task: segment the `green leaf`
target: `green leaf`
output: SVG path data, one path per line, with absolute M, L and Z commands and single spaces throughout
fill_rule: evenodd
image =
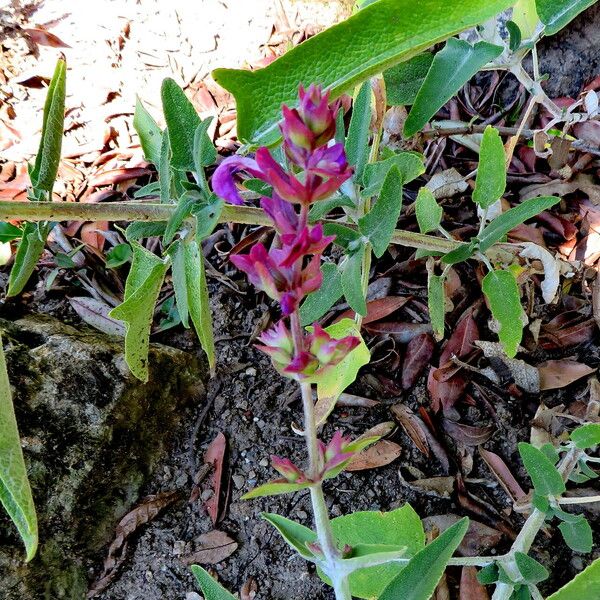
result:
M 169 136 L 169 132 L 165 129 L 162 139 L 158 168 L 159 185 L 160 199 L 161 203 L 171 203 L 172 195 L 172 178 L 171 163 L 172 155 Z
M 343 207 L 354 208 L 356 205 L 349 197 L 343 194 L 337 194 L 329 198 L 313 203 L 310 209 L 309 216 L 309 222 L 314 223 L 326 217 L 334 208 Z
M 388 173 L 384 181 L 378 198 L 374 205 L 368 213 L 359 219 L 358 225 L 361 233 L 369 239 L 376 257 L 380 258 L 388 248 L 402 209 L 402 179 L 399 169 L 394 166 Z
M 445 298 L 444 277 L 435 275 L 431 270 L 428 274 L 428 304 L 430 320 L 432 328 L 435 337 L 438 341 L 444 338 L 445 322 Z
M 161 153 L 162 135 L 161 130 L 154 119 L 146 109 L 142 103 L 139 97 L 137 97 L 133 123 L 134 128 L 138 134 L 145 159 L 157 166 L 159 165 Z
M 23 231 L 19 228 L 7 222 L 0 222 L 0 242 L 6 243 L 15 239 L 22 237 Z
M 323 275 L 323 282 L 320 288 L 306 297 L 300 308 L 300 316 L 302 326 L 306 326 L 317 321 L 342 297 L 343 293 L 341 281 L 341 274 L 336 264 L 332 263 L 324 263 L 321 267 L 321 271 Z
M 547 600 L 572 600 L 574 599 L 581 600 L 594 598 L 600 586 L 600 558 L 595 560 L 584 570 L 578 574 L 570 581 L 560 589 L 547 598 Z
M 507 355 L 512 358 L 516 355 L 522 336 L 524 326 L 522 320 L 523 312 L 517 280 L 512 272 L 507 270 L 495 270 L 487 274 L 482 281 L 482 289 L 489 303 L 493 317 L 498 321 L 500 327 L 498 335 Z
M 293 493 L 310 487 L 311 483 L 291 483 L 285 480 L 275 480 L 259 486 L 255 488 L 241 497 L 242 500 L 247 500 L 262 497 L 272 496 Z
M 187 171 L 193 171 L 195 167 L 194 143 L 195 133 L 201 121 L 193 106 L 182 90 L 173 79 L 168 78 L 163 81 L 161 89 L 161 95 L 164 114 L 169 136 L 172 153 L 172 166 L 176 169 Z
M 389 105 L 412 105 L 432 63 L 433 59 L 433 54 L 429 52 L 416 55 L 416 56 L 385 71 L 383 74 L 386 87 L 387 101 Z
M 360 238 L 362 237 L 358 231 L 337 223 L 325 223 L 323 228 L 325 235 L 329 236 L 331 235 L 335 235 L 334 243 L 342 247 L 346 252 L 350 252 L 358 250 L 362 243 Z
M 477 249 L 478 244 L 475 240 L 471 242 L 462 244 L 455 249 L 449 252 L 442 257 L 442 262 L 445 264 L 452 265 L 457 264 L 471 258 Z
M 515 554 L 515 562 L 524 581 L 528 584 L 536 584 L 548 578 L 549 574 L 548 570 L 536 560 L 521 552 L 516 551 Z
M 514 6 L 513 5 L 512 17 L 513 22 L 518 26 L 522 36 L 526 39 L 532 38 L 535 33 L 536 27 L 539 21 L 536 10 L 536 0 L 518 0 Z
M 315 532 L 308 528 L 294 521 L 273 513 L 262 513 L 261 517 L 274 526 L 288 544 L 302 556 L 307 559 L 314 559 L 314 554 L 307 549 L 307 544 L 317 541 L 317 536 Z
M 209 573 L 200 566 L 196 565 L 192 565 L 191 570 L 195 577 L 199 585 L 206 600 L 236 600 L 236 597 L 231 594 L 212 577 L 211 577 Z
M 125 339 L 125 359 L 133 375 L 144 382 L 148 382 L 148 356 L 150 331 L 153 319 L 154 309 L 168 266 L 168 262 L 164 261 L 144 248 L 138 242 L 132 242 L 133 252 L 133 262 L 125 286 L 124 302 L 109 313 L 110 317 L 124 322 L 126 330 Z
M 207 133 L 212 121 L 212 116 L 200 122 L 200 123 L 197 127 L 194 136 L 194 148 L 193 152 L 195 160 L 195 168 L 197 173 L 201 172 L 203 168 L 213 165 L 217 159 L 217 152 L 215 147 Z
M 44 249 L 47 236 L 49 231 L 49 227 L 42 223 L 26 223 L 23 229 L 22 238 L 19 244 L 9 278 L 9 284 L 6 296 L 11 297 L 20 294 L 33 272 Z
M 522 36 L 521 31 L 518 25 L 514 21 L 510 20 L 506 22 L 506 27 L 509 33 L 509 48 L 511 52 L 515 52 L 519 47 L 522 40 Z
M 204 204 L 192 206 L 192 214 L 196 219 L 196 238 L 199 245 L 207 237 L 211 234 L 218 223 L 220 217 L 225 203 L 219 198 L 215 194 L 211 194 L 207 201 Z
M 17 528 L 26 548 L 27 561 L 31 560 L 36 553 L 38 542 L 38 527 L 36 513 L 21 446 L 21 442 L 14 411 L 10 383 L 8 376 L 2 340 L 0 336 L 0 501 L 4 507 Z
M 475 189 L 472 196 L 474 201 L 483 209 L 486 209 L 500 199 L 504 193 L 506 186 L 506 170 L 505 163 L 506 157 L 503 144 L 499 134 L 498 130 L 488 125 L 485 130 L 482 139 L 480 149 L 478 170 L 477 171 Z
M 207 356 L 211 370 L 215 368 L 216 360 L 208 291 L 204 266 L 204 259 L 196 240 L 184 239 L 173 244 L 172 263 L 173 281 L 178 311 L 184 327 L 189 327 L 188 314 L 191 319 L 203 349 Z
M 400 508 L 389 512 L 370 511 L 358 512 L 333 519 L 331 525 L 338 547 L 342 547 L 347 544 L 353 548 L 353 557 L 369 549 L 379 553 L 385 545 L 388 550 L 406 548 L 406 557 L 413 557 L 425 547 L 425 536 L 421 522 L 417 514 L 408 503 Z M 382 565 L 358 570 L 350 575 L 350 587 L 353 596 L 369 599 L 378 598 L 386 587 L 403 569 L 405 565 L 397 563 L 388 563 Z M 326 579 L 319 573 L 322 579 Z
M 490 585 L 498 581 L 499 575 L 499 571 L 498 566 L 495 562 L 484 567 L 479 571 L 477 575 L 477 579 L 481 584 L 486 585 Z
M 443 209 L 438 203 L 433 194 L 427 187 L 420 187 L 417 198 L 415 202 L 415 211 L 418 224 L 421 233 L 427 233 L 437 230 L 441 222 L 443 214 Z
M 152 182 L 135 191 L 133 196 L 137 199 L 147 197 L 154 197 L 159 196 L 160 192 L 160 183 L 157 181 L 152 181 Z
M 555 496 L 564 493 L 566 489 L 565 484 L 560 473 L 545 455 L 541 451 L 530 444 L 522 442 L 518 444 L 519 452 L 524 465 L 533 483 L 534 488 L 537 493 L 544 496 Z
M 484 66 L 502 53 L 502 47 L 482 41 L 472 45 L 465 41 L 454 38 L 450 38 L 443 49 L 435 55 L 431 66 L 415 100 L 404 126 L 404 134 L 409 137 L 421 129 L 437 112 L 440 108 L 458 92 L 467 81 Z
M 399 170 L 402 183 L 405 184 L 417 178 L 425 172 L 425 168 L 422 155 L 416 152 L 400 152 L 389 157 L 384 160 L 374 162 L 366 165 L 363 177 L 363 184 L 364 188 L 360 194 L 364 197 L 370 197 L 379 194 L 384 181 L 391 169 L 395 167 Z
M 354 167 L 354 172 L 353 179 L 356 183 L 361 181 L 370 150 L 369 146 L 370 128 L 372 113 L 372 95 L 370 83 L 368 80 L 361 87 L 353 103 L 353 107 L 352 114 L 345 146 L 347 160 L 350 165 Z
M 548 513 L 550 510 L 550 504 L 547 496 L 544 496 L 537 493 L 534 493 L 532 497 L 532 505 L 536 508 L 542 512 Z
M 149 222 L 139 221 L 130 223 L 125 231 L 125 238 L 129 241 L 138 240 L 144 238 L 162 236 L 165 231 L 167 223 L 165 222 Z
M 536 9 L 540 19 L 545 26 L 544 31 L 545 35 L 553 35 L 563 28 L 580 13 L 594 4 L 596 0 L 536 0 Z
M 452 555 L 462 540 L 468 528 L 468 518 L 463 518 L 448 529 L 416 555 L 400 573 L 385 589 L 379 600 L 429 600 L 443 574 L 447 564 Z
M 539 447 L 540 451 L 548 458 L 553 465 L 556 465 L 558 462 L 560 457 L 558 452 L 556 448 L 554 447 L 552 443 L 545 443 Z
M 107 253 L 106 258 L 106 268 L 116 268 L 126 263 L 130 260 L 132 255 L 132 251 L 130 245 L 125 243 L 122 243 L 115 246 Z
M 583 449 L 589 448 L 600 444 L 600 424 L 596 423 L 589 423 L 576 428 L 571 434 L 571 441 L 573 441 L 578 448 Z
M 317 394 L 318 400 L 315 407 L 315 418 L 317 425 L 322 424 L 332 411 L 340 395 L 349 385 L 355 381 L 357 374 L 361 367 L 369 363 L 370 359 L 370 352 L 360 334 L 359 328 L 354 320 L 345 318 L 325 328 L 331 337 L 338 339 L 351 335 L 360 338 L 360 344 L 355 348 L 338 364 L 328 369 L 321 375 L 310 380 L 317 385 Z
M 552 196 L 529 199 L 503 213 L 490 222 L 484 229 L 479 238 L 480 242 L 479 246 L 481 251 L 484 252 L 510 232 L 513 228 L 553 206 L 560 202 L 561 198 Z
M 379 0 L 345 21 L 326 30 L 294 48 L 266 67 L 255 71 L 218 69 L 213 72 L 214 79 L 235 96 L 238 116 L 237 129 L 240 139 L 257 144 L 271 143 L 280 137 L 277 127 L 281 117 L 281 105 L 296 106 L 298 101 L 298 84 L 318 83 L 331 90 L 332 100 L 351 90 L 355 85 L 415 55 L 454 34 L 489 19 L 509 7 L 514 0 L 493 0 L 483 3 L 479 0 L 455 0 L 450 8 L 445 0 L 421 0 L 417 11 L 413 0 Z
M 41 138 L 33 169 L 29 174 L 33 188 L 50 192 L 54 184 L 60 161 L 64 122 L 66 86 L 66 63 L 63 59 L 59 59 L 49 86 L 44 106 L 42 131 Z
M 365 316 L 367 311 L 365 298 L 362 287 L 362 262 L 365 250 L 363 245 L 360 251 L 356 251 L 348 255 L 341 268 L 341 282 L 345 297 L 348 303 L 353 310 L 360 315 Z
M 180 228 L 184 220 L 192 214 L 192 210 L 195 205 L 202 202 L 203 198 L 202 194 L 194 189 L 186 192 L 179 198 L 177 206 L 169 219 L 164 234 L 163 242 L 166 246 L 171 243 L 175 235 Z
M 574 522 L 563 522 L 558 526 L 566 544 L 574 551 L 584 553 L 588 553 L 592 551 L 593 545 L 592 530 L 589 523 L 582 515 L 580 519 Z

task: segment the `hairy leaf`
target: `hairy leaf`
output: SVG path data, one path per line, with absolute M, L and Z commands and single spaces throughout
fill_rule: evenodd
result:
M 565 490 L 565 484 L 559 472 L 549 459 L 541 451 L 530 444 L 521 441 L 518 446 L 519 452 L 524 465 L 533 483 L 535 491 L 539 494 L 545 496 L 562 494 Z
M 23 231 L 19 228 L 7 222 L 0 222 L 0 242 L 6 243 L 23 236 Z
M 279 515 L 272 513 L 262 513 L 261 517 L 277 529 L 287 543 L 302 556 L 308 560 L 314 557 L 313 553 L 307 548 L 307 544 L 315 542 L 318 539 L 316 533 L 310 529 L 296 522 Z
M 343 291 L 341 281 L 341 274 L 336 264 L 332 263 L 324 263 L 321 267 L 321 271 L 323 275 L 323 282 L 320 288 L 307 296 L 300 308 L 301 325 L 305 326 L 311 324 L 319 320 L 343 295 Z
M 432 192 L 427 187 L 420 187 L 415 204 L 415 211 L 417 220 L 421 233 L 428 233 L 432 231 L 436 231 L 440 225 L 443 214 L 443 209 L 437 202 Z
M 310 483 L 291 483 L 282 479 L 278 480 L 272 481 L 257 487 L 242 496 L 242 500 L 254 499 L 254 498 L 270 496 L 293 493 L 310 487 Z
M 596 423 L 588 423 L 590 424 L 585 424 L 575 429 L 571 434 L 571 439 L 579 449 L 584 449 L 589 448 L 600 444 L 600 424 Z
M 236 597 L 231 594 L 212 577 L 210 575 L 207 571 L 200 566 L 196 565 L 192 565 L 190 568 L 198 583 L 206 600 L 236 600 Z
M 42 223 L 26 223 L 23 230 L 22 238 L 19 244 L 15 257 L 14 263 L 10 272 L 8 289 L 6 295 L 8 298 L 20 294 L 32 274 L 43 251 L 45 246 L 45 242 L 49 231 L 49 227 Z
M 349 164 L 354 167 L 354 173 L 353 177 L 354 181 L 359 182 L 362 180 L 363 173 L 369 154 L 369 146 L 370 128 L 372 112 L 372 93 L 370 84 L 367 80 L 361 87 L 354 101 L 353 106 L 352 114 L 345 146 L 347 159 Z
M 345 262 L 342 267 L 341 280 L 342 288 L 347 301 L 351 308 L 357 313 L 362 316 L 366 315 L 366 302 L 362 287 L 362 259 L 365 250 L 363 245 L 360 251 L 356 251 L 348 255 Z
M 506 174 L 505 161 L 506 159 L 503 144 L 497 129 L 489 126 L 485 129 L 481 143 L 475 189 L 473 193 L 473 199 L 482 209 L 486 209 L 500 199 L 504 193 L 506 186 Z
M 146 109 L 139 98 L 137 96 L 133 125 L 139 137 L 144 156 L 146 160 L 158 166 L 160 161 L 162 138 L 162 132 L 154 119 Z
M 387 99 L 389 105 L 412 105 L 432 63 L 433 59 L 433 54 L 429 52 L 425 52 L 415 56 L 407 61 L 399 64 L 383 72 L 386 87 Z
M 405 184 L 417 178 L 425 172 L 425 168 L 422 155 L 416 152 L 400 152 L 382 160 L 367 164 L 364 171 L 363 180 L 364 188 L 360 194 L 364 197 L 370 197 L 376 195 L 380 192 L 384 181 L 392 168 L 398 169 L 400 173 L 402 183 Z
M 544 33 L 547 35 L 552 35 L 558 32 L 564 27 L 580 13 L 594 4 L 596 0 L 536 0 L 537 13 L 540 19 L 545 26 Z
M 557 591 L 547 598 L 547 600 L 567 600 L 593 598 L 600 586 L 600 558 L 595 560 L 583 571 L 579 573 L 570 581 Z
M 574 551 L 584 553 L 588 553 L 592 551 L 593 545 L 592 530 L 590 525 L 586 518 L 581 516 L 577 521 L 566 521 L 560 524 L 559 528 L 566 544 Z
M 536 560 L 521 552 L 515 552 L 515 561 L 521 575 L 527 584 L 536 584 L 548 578 L 549 574 L 548 570 Z

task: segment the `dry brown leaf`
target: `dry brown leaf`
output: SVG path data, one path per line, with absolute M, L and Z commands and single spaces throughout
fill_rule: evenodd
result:
M 253 600 L 256 598 L 258 591 L 258 585 L 256 581 L 253 577 L 249 577 L 246 581 L 242 587 L 240 591 L 240 600 Z
M 380 467 L 389 464 L 399 457 L 402 451 L 401 446 L 393 442 L 386 440 L 380 440 L 362 451 L 357 455 L 352 458 L 346 468 L 347 471 L 355 471 L 366 470 Z
M 550 360 L 538 365 L 540 377 L 540 389 L 543 390 L 555 389 L 564 387 L 596 371 L 597 370 L 583 363 L 568 359 L 561 360 Z
M 459 600 L 489 600 L 489 596 L 485 587 L 477 579 L 477 568 L 470 566 L 466 566 L 462 568 L 460 584 L 460 591 Z
M 454 476 L 445 476 L 441 477 L 437 477 L 417 479 L 410 482 L 405 482 L 412 488 L 428 494 L 443 498 L 449 498 L 452 494 L 454 490 L 455 478 Z
M 205 506 L 214 525 L 218 521 L 221 492 L 221 487 L 223 471 L 223 465 L 226 448 L 226 438 L 220 431 L 207 449 L 204 456 L 204 463 L 212 467 L 213 471 L 211 482 L 211 486 L 214 494 L 205 502 Z
M 195 564 L 216 564 L 228 558 L 237 549 L 238 544 L 224 532 L 218 530 L 214 530 L 199 536 L 196 540 L 199 547 L 195 552 L 182 558 L 186 565 Z
M 492 452 L 480 447 L 479 451 L 484 461 L 492 472 L 509 497 L 512 499 L 513 503 L 525 498 L 526 494 L 512 474 L 510 470 L 501 457 Z
M 410 389 L 417 381 L 425 369 L 429 364 L 435 348 L 435 344 L 431 335 L 427 334 L 421 334 L 410 341 L 407 346 L 403 364 L 401 377 L 402 387 L 406 390 Z
M 395 296 L 388 296 L 383 298 L 378 299 L 367 302 L 367 313 L 362 321 L 363 325 L 380 320 L 387 317 L 406 304 L 411 298 L 410 296 L 403 297 Z M 354 316 L 354 310 L 348 309 L 335 319 L 337 322 L 345 318 L 350 318 Z
M 417 447 L 425 456 L 429 457 L 430 451 L 426 430 L 426 426 L 422 420 L 417 416 L 413 412 L 410 408 L 402 404 L 397 404 L 391 407 L 391 412 L 398 421 L 405 431 L 407 435 L 411 438 Z
M 33 42 L 39 45 L 47 46 L 57 48 L 71 48 L 71 47 L 54 34 L 42 28 L 26 28 L 22 30 Z
M 458 547 L 458 553 L 463 556 L 480 556 L 496 546 L 503 537 L 501 532 L 478 521 L 471 519 L 469 523 L 469 527 L 465 536 Z M 435 527 L 442 533 L 451 526 L 455 524 L 461 517 L 454 514 L 448 514 L 426 517 L 422 520 L 426 531 Z
M 443 427 L 447 434 L 457 441 L 468 446 L 477 446 L 484 443 L 491 437 L 495 430 L 495 426 L 489 426 L 481 427 L 466 425 L 443 417 L 442 421 Z

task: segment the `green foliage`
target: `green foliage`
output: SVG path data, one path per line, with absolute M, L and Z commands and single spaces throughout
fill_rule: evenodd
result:
M 277 480 L 261 485 L 255 488 L 241 497 L 242 500 L 247 500 L 262 497 L 272 496 L 293 493 L 310 487 L 311 483 L 291 483 L 284 480 Z
M 444 277 L 435 275 L 431 270 L 428 274 L 428 304 L 430 320 L 434 335 L 437 340 L 443 339 L 445 327 L 445 300 Z
M 415 204 L 415 212 L 420 231 L 425 234 L 437 230 L 441 222 L 443 214 L 443 209 L 437 202 L 432 192 L 427 187 L 420 187 Z
M 342 297 L 343 293 L 341 278 L 341 273 L 335 263 L 324 263 L 321 267 L 321 271 L 323 275 L 323 283 L 321 288 L 308 295 L 300 308 L 301 325 L 305 326 L 317 321 Z
M 522 320 L 523 314 L 518 284 L 513 273 L 507 270 L 495 270 L 487 274 L 482 281 L 482 289 L 489 303 L 493 317 L 498 321 L 500 327 L 498 334 L 501 342 L 507 355 L 512 358 L 516 355 L 519 344 L 521 342 L 524 325 Z
M 575 578 L 569 582 L 560 589 L 547 598 L 547 600 L 582 600 L 595 597 L 600 586 L 600 559 L 596 559 L 584 570 L 575 576 Z
M 520 573 L 525 583 L 530 584 L 536 584 L 543 581 L 549 577 L 549 573 L 547 569 L 537 561 L 526 554 L 516 551 L 514 558 Z
M 134 114 L 133 125 L 139 137 L 145 159 L 155 165 L 159 164 L 160 160 L 162 140 L 162 132 L 154 119 L 146 109 L 139 98 L 136 98 L 136 105 Z
M 476 178 L 476 185 L 473 194 L 473 199 L 482 209 L 486 209 L 500 199 L 504 193 L 506 186 L 506 169 L 505 164 L 506 158 L 503 144 L 497 129 L 487 126 L 484 132 L 480 148 L 479 163 Z
M 536 0 L 537 13 L 540 19 L 545 26 L 544 33 L 547 35 L 553 35 L 563 28 L 581 12 L 594 4 L 596 0 Z
M 16 296 L 21 293 L 34 270 L 43 252 L 47 236 L 49 232 L 49 226 L 44 223 L 26 223 L 23 229 L 22 237 L 17 250 L 13 266 L 10 272 L 8 289 L 6 295 L 8 297 Z
M 21 443 L 13 406 L 11 389 L 7 371 L 2 339 L 0 336 L 0 501 L 17 528 L 26 548 L 27 561 L 31 560 L 36 553 L 38 542 L 38 528 L 36 512 L 27 475 L 27 471 L 21 447 Z
M 478 0 L 455 0 L 451 6 L 440 0 L 422 0 L 419 4 L 418 19 L 415 18 L 415 6 L 413 0 L 379 0 L 343 22 L 328 29 L 294 48 L 266 67 L 255 71 L 218 69 L 213 72 L 214 79 L 235 96 L 238 114 L 238 133 L 241 139 L 256 144 L 273 142 L 280 136 L 277 128 L 282 103 L 293 107 L 297 101 L 297 86 L 299 82 L 305 84 L 318 83 L 331 90 L 333 99 L 351 90 L 355 85 L 401 62 L 409 59 L 432 45 L 494 16 L 511 5 L 512 0 L 493 0 L 483 3 Z
M 361 233 L 368 238 L 376 257 L 380 258 L 388 248 L 401 212 L 402 204 L 402 179 L 399 169 L 394 166 L 386 176 L 376 203 L 368 213 L 359 219 L 358 225 Z
M 565 484 L 558 470 L 546 456 L 544 453 L 530 444 L 521 441 L 518 446 L 519 452 L 524 465 L 533 483 L 535 491 L 539 494 L 545 496 L 556 496 L 566 492 Z
M 519 29 L 522 37 L 527 38 L 533 37 L 539 20 L 536 10 L 536 0 L 518 0 L 513 7 L 512 16 L 512 20 Z
M 106 258 L 106 268 L 116 268 L 126 263 L 131 259 L 132 255 L 132 251 L 130 245 L 126 243 L 122 243 L 115 246 L 107 253 Z
M 388 105 L 413 105 L 418 92 L 422 85 L 433 60 L 433 54 L 429 52 L 424 52 L 383 72 L 386 89 Z
M 386 178 L 392 168 L 396 168 L 399 171 L 402 183 L 405 184 L 417 178 L 425 172 L 425 168 L 422 155 L 415 152 L 400 152 L 381 160 L 367 164 L 364 171 L 363 180 L 363 184 L 364 188 L 360 194 L 364 197 L 370 197 L 379 194 Z
M 443 50 L 436 54 L 425 79 L 417 95 L 404 127 L 405 136 L 412 136 L 424 126 L 448 100 L 454 96 L 467 81 L 485 65 L 500 55 L 503 51 L 502 47 L 487 43 L 482 41 L 472 45 L 463 40 L 450 38 Z
M 0 222 L 0 242 L 5 243 L 21 237 L 23 233 L 21 229 L 7 222 Z
M 418 553 L 389 585 L 385 589 L 379 600 L 429 600 L 443 574 L 447 564 L 466 533 L 469 522 L 467 518 L 463 518 L 448 529 Z
M 586 553 L 591 552 L 593 547 L 592 530 L 586 518 L 579 514 L 578 519 L 563 522 L 558 526 L 561 533 L 566 544 L 573 550 L 577 552 Z
M 314 558 L 314 554 L 308 549 L 307 544 L 313 543 L 318 540 L 316 533 L 310 529 L 296 522 L 279 515 L 271 513 L 262 513 L 261 517 L 274 526 L 287 543 L 303 557 L 310 560 Z
M 206 600 L 236 600 L 236 598 L 224 588 L 204 569 L 200 566 L 196 565 L 192 565 L 191 570 L 195 577 Z
M 126 330 L 125 341 L 125 359 L 133 375 L 144 382 L 148 381 L 148 355 L 150 331 L 153 319 L 154 309 L 169 263 L 160 259 L 136 242 L 132 242 L 133 252 L 133 259 L 131 269 L 125 287 L 124 302 L 109 313 L 110 317 L 124 322 Z
M 341 282 L 343 291 L 347 301 L 351 308 L 359 315 L 365 316 L 367 311 L 365 298 L 362 287 L 362 265 L 364 250 L 362 247 L 348 254 L 345 261 L 341 267 Z
M 589 448 L 600 444 L 600 424 L 596 423 L 588 423 L 590 424 L 585 424 L 575 429 L 571 434 L 571 439 L 576 446 L 581 449 Z
M 366 81 L 361 87 L 353 103 L 353 107 L 352 114 L 345 146 L 348 163 L 354 167 L 354 173 L 353 178 L 357 183 L 362 180 L 363 172 L 368 159 L 369 151 L 369 147 L 370 127 L 372 115 L 372 95 L 370 82 Z
M 522 37 L 521 31 L 518 25 L 514 21 L 510 20 L 506 22 L 506 27 L 509 33 L 509 48 L 511 52 L 515 52 L 519 47 L 521 43 Z

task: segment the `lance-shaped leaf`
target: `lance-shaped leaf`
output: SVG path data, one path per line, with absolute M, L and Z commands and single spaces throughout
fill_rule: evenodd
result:
M 23 456 L 18 429 L 13 406 L 11 390 L 6 365 L 2 340 L 0 336 L 0 501 L 17 528 L 26 548 L 27 560 L 31 560 L 36 553 L 38 542 L 38 527 L 36 513 Z
M 584 449 L 589 448 L 600 444 L 600 424 L 596 423 L 588 423 L 590 424 L 585 424 L 575 429 L 571 434 L 571 439 L 579 449 Z
M 138 135 L 145 159 L 157 166 L 159 165 L 161 152 L 162 136 L 161 130 L 154 119 L 143 105 L 139 97 L 137 97 L 135 110 L 134 114 L 133 125 Z
M 361 87 L 354 101 L 351 120 L 345 145 L 347 159 L 349 164 L 354 167 L 354 173 L 353 177 L 354 181 L 359 182 L 362 180 L 363 173 L 369 154 L 369 144 L 370 128 L 372 113 L 372 94 L 371 87 L 369 82 L 365 82 Z
M 557 591 L 547 598 L 547 600 L 570 600 L 577 599 L 582 600 L 585 598 L 593 598 L 600 587 L 600 558 L 595 560 L 583 571 L 576 575 L 574 579 L 570 581 Z
M 551 495 L 555 496 L 564 493 L 565 489 L 565 484 L 558 470 L 546 456 L 544 453 L 530 444 L 521 441 L 518 446 L 519 452 L 524 465 L 532 481 L 535 491 L 539 494 L 545 496 Z
M 440 225 L 443 214 L 443 209 L 438 203 L 430 189 L 422 186 L 419 190 L 417 198 L 415 202 L 415 211 L 417 220 L 421 233 L 428 233 L 432 231 L 436 231 Z
M 203 196 L 196 190 L 188 190 L 179 198 L 177 206 L 168 221 L 164 234 L 163 241 L 166 246 L 171 243 L 175 235 L 181 226 L 184 220 L 192 214 L 192 210 L 196 204 L 197 205 L 203 201 Z
M 377 200 L 372 208 L 367 214 L 360 218 L 358 223 L 360 232 L 369 239 L 376 257 L 380 258 L 388 248 L 402 209 L 402 179 L 399 169 L 394 166 L 386 176 Z
M 506 353 L 511 358 L 515 356 L 521 339 L 524 326 L 522 318 L 523 314 L 518 284 L 513 273 L 507 270 L 496 270 L 487 274 L 482 281 L 482 289 L 489 303 L 492 314 L 499 324 L 499 330 L 498 335 Z
M 544 33 L 547 35 L 553 35 L 563 28 L 581 12 L 594 4 L 596 0 L 536 0 L 537 13 L 540 19 L 545 26 Z
M 318 425 L 322 424 L 332 411 L 340 395 L 349 385 L 355 381 L 359 369 L 370 361 L 370 352 L 361 336 L 355 321 L 351 319 L 343 319 L 324 329 L 333 339 L 340 339 L 350 335 L 360 338 L 360 344 L 355 348 L 338 364 L 328 369 L 312 382 L 317 384 L 317 393 L 318 399 L 315 409 L 315 418 Z
M 173 177 L 171 167 L 171 161 L 172 155 L 168 130 L 165 131 L 162 137 L 158 166 L 159 186 L 160 199 L 161 203 L 171 203 L 173 195 L 172 192 L 172 183 Z
M 275 480 L 259 486 L 242 496 L 241 500 L 247 500 L 262 497 L 272 496 L 293 493 L 304 489 L 308 489 L 311 485 L 310 482 L 302 483 L 295 483 L 282 479 L 278 480 Z
M 433 62 L 419 91 L 404 126 L 404 132 L 406 136 L 411 136 L 421 129 L 437 112 L 443 105 L 455 95 L 468 80 L 484 66 L 502 53 L 504 48 L 482 41 L 472 45 L 463 40 L 450 38 L 443 49 L 435 55 Z
M 343 293 L 341 278 L 341 274 L 336 264 L 332 263 L 325 263 L 321 266 L 321 270 L 323 277 L 323 282 L 320 288 L 307 296 L 300 308 L 301 325 L 306 326 L 317 321 L 330 310 L 337 301 L 342 297 Z
M 347 20 L 324 31 L 291 50 L 265 68 L 254 71 L 218 69 L 212 73 L 215 80 L 235 96 L 238 115 L 238 135 L 243 140 L 257 144 L 275 141 L 279 136 L 277 125 L 281 117 L 281 104 L 296 105 L 298 84 L 318 83 L 331 90 L 332 98 L 336 98 L 372 76 L 416 55 L 430 46 L 456 33 L 489 19 L 510 6 L 514 0 L 493 0 L 483 3 L 478 0 L 456 0 L 450 4 L 442 0 L 421 0 L 417 8 L 413 0 L 380 0 L 363 9 Z
M 60 160 L 63 133 L 66 87 L 66 63 L 63 59 L 59 59 L 56 66 L 55 71 L 49 86 L 44 106 L 42 131 L 40 143 L 33 168 L 30 172 L 30 177 L 33 188 L 47 191 L 51 190 L 54 184 Z
M 425 52 L 414 57 L 383 72 L 386 87 L 387 99 L 389 105 L 412 105 L 424 81 L 433 60 L 433 54 L 429 52 Z
M 500 199 L 504 193 L 506 186 L 505 154 L 503 144 L 497 129 L 489 126 L 485 129 L 481 143 L 475 189 L 473 193 L 473 199 L 482 209 L 486 209 Z
M 42 223 L 26 223 L 23 231 L 22 238 L 19 244 L 9 278 L 9 284 L 6 296 L 11 297 L 20 294 L 32 274 L 43 251 L 45 246 L 45 242 L 49 231 L 49 227 Z
M 163 81 L 161 89 L 161 95 L 164 115 L 168 130 L 172 155 L 172 166 L 176 169 L 187 171 L 193 171 L 195 167 L 194 152 L 194 139 L 196 131 L 201 121 L 193 106 L 184 93 L 174 80 L 168 78 Z
M 358 314 L 364 316 L 366 315 L 366 302 L 362 286 L 362 271 L 363 257 L 366 250 L 363 244 L 360 249 L 349 254 L 346 259 L 341 268 L 341 282 L 345 298 L 352 309 Z
M 303 557 L 310 560 L 314 558 L 314 554 L 308 549 L 308 545 L 317 541 L 317 536 L 315 532 L 308 528 L 296 522 L 279 515 L 272 513 L 262 513 L 261 517 L 277 529 L 287 543 Z
M 194 136 L 194 152 L 196 171 L 199 172 L 205 167 L 209 166 L 215 163 L 217 159 L 217 151 L 208 134 L 208 129 L 212 122 L 212 116 L 200 122 L 200 123 L 197 127 Z
M 395 168 L 399 170 L 402 183 L 405 184 L 417 178 L 425 172 L 425 168 L 422 154 L 415 152 L 409 151 L 395 154 L 383 160 L 377 161 L 366 165 L 363 176 L 363 189 L 360 194 L 364 197 L 370 197 L 379 194 L 384 181 L 391 169 Z
M 236 600 L 236 597 L 231 594 L 222 586 L 204 569 L 200 566 L 196 565 L 192 565 L 191 570 L 195 577 L 199 585 L 206 600 Z
M 435 338 L 439 341 L 443 339 L 445 327 L 445 299 L 444 276 L 435 275 L 433 271 L 433 261 L 428 262 L 428 306 L 431 325 Z
M 132 266 L 125 285 L 124 302 L 109 313 L 110 317 L 123 321 L 126 329 L 125 340 L 125 359 L 133 375 L 144 382 L 148 381 L 148 361 L 149 339 L 155 306 L 169 263 L 160 259 L 136 242 L 132 242 L 133 254 Z
M 443 574 L 448 562 L 459 545 L 467 531 L 469 522 L 468 518 L 463 518 L 444 532 L 415 556 L 401 572 L 385 589 L 379 600 L 429 600 Z
M 518 26 L 523 38 L 528 39 L 534 36 L 536 27 L 539 22 L 539 20 L 536 9 L 536 0 L 517 0 L 516 4 L 513 6 L 512 17 L 513 22 Z
M 515 227 L 560 202 L 561 198 L 552 196 L 529 199 L 503 213 L 491 221 L 484 229 L 482 233 L 479 237 L 480 242 L 479 247 L 482 252 L 484 252 L 510 232 Z

